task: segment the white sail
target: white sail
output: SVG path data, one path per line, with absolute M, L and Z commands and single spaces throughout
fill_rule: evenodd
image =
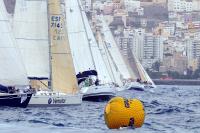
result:
M 152 80 L 149 76 L 148 74 L 141 64 L 137 58 L 133 55 L 134 60 L 136 65 L 137 70 L 140 77 L 143 82 L 146 81 L 149 83 L 151 83 L 153 87 L 157 87 L 156 86 Z
M 67 14 L 67 19 L 71 21 L 72 22 L 68 22 L 67 26 L 68 28 L 70 44 L 71 44 L 75 60 L 75 64 L 80 67 L 81 64 L 83 67 L 78 69 L 85 70 L 88 70 L 88 68 L 85 68 L 84 64 L 86 63 L 89 68 L 96 69 L 98 73 L 98 78 L 102 81 L 106 82 L 106 83 L 110 82 L 114 82 L 111 79 L 107 69 L 105 65 L 101 54 L 99 48 L 92 31 L 85 13 L 82 9 L 80 3 L 80 1 L 76 0 L 66 0 L 66 4 L 67 10 L 66 8 Z M 84 49 L 86 50 L 80 50 L 82 49 L 80 48 Z M 77 47 L 73 46 L 72 45 L 77 45 L 75 46 Z
M 120 86 L 124 85 L 123 84 L 123 79 L 121 77 L 121 72 L 120 74 L 119 70 L 115 64 L 112 59 L 112 57 L 109 52 L 103 39 L 103 37 L 100 32 L 100 29 L 98 29 L 97 33 L 95 34 L 97 34 L 97 38 L 99 46 L 99 48 L 101 52 L 101 54 L 105 63 L 105 64 L 110 76 L 114 82 L 118 84 Z M 97 25 L 99 26 L 98 28 L 100 28 L 100 26 L 99 23 Z
M 85 33 L 86 32 L 84 27 L 82 18 L 80 10 L 78 5 L 77 0 L 66 0 L 66 19 L 71 21 L 67 21 L 67 26 L 68 34 L 70 45 L 72 51 L 73 61 L 74 59 L 75 69 L 76 73 L 85 71 L 91 69 L 95 69 L 95 67 L 94 67 L 91 55 L 89 48 L 89 41 Z
M 103 15 L 100 15 L 99 18 L 102 22 L 102 31 L 101 31 L 104 35 L 105 42 L 109 51 L 111 55 L 113 60 L 118 68 L 120 72 L 123 76 L 124 80 L 125 79 L 131 78 L 131 74 L 130 73 L 127 65 L 123 58 L 117 45 L 110 30 L 103 17 Z
M 25 68 L 21 59 L 20 53 L 17 48 L 16 45 L 14 37 L 12 33 L 12 29 L 11 29 L 9 21 L 3 0 L 1 0 L 0 3 L 0 46 L 0 84 L 7 86 L 16 86 L 29 85 L 29 83 L 27 77 Z
M 27 71 L 28 77 L 35 78 L 49 78 L 49 52 L 48 35 L 48 31 L 47 10 L 47 1 L 45 0 L 16 0 L 16 4 L 14 18 L 13 27 L 18 46 L 22 55 L 25 66 Z
M 98 75 L 100 79 L 102 79 L 107 82 L 111 82 L 111 79 L 107 69 L 104 62 L 100 51 L 97 43 L 93 33 L 91 29 L 91 27 L 87 18 L 86 14 L 84 10 L 82 10 L 82 14 L 84 22 L 86 28 L 86 32 L 90 41 L 90 45 L 93 58 L 94 58 L 94 62 L 96 67 L 97 72 L 98 70 Z M 79 2 L 80 4 L 80 1 Z

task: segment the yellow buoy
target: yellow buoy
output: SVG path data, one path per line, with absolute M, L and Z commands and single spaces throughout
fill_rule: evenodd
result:
M 126 127 L 130 126 L 136 128 L 140 127 L 143 125 L 145 117 L 145 113 L 143 105 L 141 101 L 137 99 L 126 99 L 122 97 L 114 97 L 108 102 L 105 108 L 104 113 L 105 122 L 109 129 L 117 129 L 121 127 Z

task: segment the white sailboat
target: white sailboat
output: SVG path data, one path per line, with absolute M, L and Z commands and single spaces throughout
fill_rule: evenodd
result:
M 133 66 L 136 79 L 133 81 L 127 83 L 124 87 L 124 89 L 135 90 L 142 91 L 146 88 L 156 88 L 156 86 L 147 73 L 139 61 L 132 52 L 133 59 L 133 63 L 135 64 L 131 64 L 135 66 Z
M 23 64 L 20 54 L 16 45 L 14 37 L 12 33 L 12 31 L 7 14 L 4 3 L 3 1 L 0 1 L 0 26 L 1 24 L 0 31 L 0 106 L 22 107 L 26 107 L 28 104 L 30 100 L 32 94 L 30 93 L 24 93 L 24 89 L 29 90 L 29 83 L 24 65 Z
M 132 71 L 128 64 L 125 60 L 120 52 L 120 51 L 117 45 L 109 28 L 107 24 L 104 19 L 104 17 L 103 15 L 99 15 L 96 17 L 101 26 L 100 30 L 101 32 L 101 36 L 103 36 L 104 42 L 105 40 L 104 46 L 108 52 L 112 62 L 114 63 L 116 68 L 118 68 L 118 70 L 121 74 L 120 78 L 122 78 L 127 81 L 130 79 L 137 80 L 135 79 L 139 78 L 138 73 L 134 71 Z M 144 89 L 144 85 L 139 83 L 140 82 L 132 81 L 130 82 L 125 82 L 123 87 L 118 88 L 118 91 L 121 91 L 127 89 L 133 89 L 131 88 L 142 90 Z
M 97 21 L 100 22 L 96 24 L 96 37 L 98 41 L 99 47 L 100 50 L 104 61 L 106 65 L 107 71 L 108 69 L 110 76 L 111 74 L 111 77 L 114 82 L 115 83 L 119 86 L 118 88 L 123 86 L 123 81 L 121 73 L 120 74 L 119 70 L 112 57 L 102 36 L 100 30 L 101 27 L 99 23 L 101 22 Z
M 126 83 L 124 87 L 121 89 L 119 90 L 130 89 L 144 90 L 147 86 L 151 88 L 155 88 L 156 87 L 154 83 L 149 76 L 140 63 L 137 58 L 136 59 L 133 53 L 133 57 L 135 62 L 135 66 L 133 72 L 131 69 L 124 59 L 123 58 L 121 54 L 110 30 L 104 19 L 104 15 L 100 15 L 96 18 L 102 23 L 101 26 L 102 26 L 101 31 L 102 36 L 103 34 L 104 39 L 108 46 L 107 45 L 108 52 L 109 50 L 110 55 L 118 68 L 119 68 L 120 73 L 122 74 L 124 79 L 132 79 L 133 81 Z M 141 79 L 141 83 L 140 81 L 139 79 Z
M 14 27 L 15 35 L 23 57 L 27 71 L 28 71 L 28 75 L 32 82 L 32 86 L 33 86 L 37 89 L 41 89 L 40 91 L 36 89 L 36 92 L 31 99 L 29 106 L 62 106 L 74 104 L 81 104 L 82 100 L 82 96 L 79 92 L 76 78 L 71 54 L 65 27 L 65 20 L 64 15 L 61 9 L 61 4 L 60 0 L 36 1 L 32 1 L 18 0 L 16 4 L 15 14 L 14 19 Z M 44 90 L 45 87 L 48 90 Z M 48 86 L 47 83 L 47 79 L 48 81 Z
M 112 57 L 112 59 L 115 63 L 115 64 L 118 68 L 123 78 L 124 79 L 128 79 L 133 78 L 133 74 L 125 61 L 117 45 L 109 28 L 107 24 L 104 19 L 103 15 L 101 15 L 97 16 L 97 17 L 102 24 L 101 32 L 104 37 L 105 44 L 109 52 Z
M 156 88 L 156 86 L 145 70 L 137 58 L 133 55 L 133 57 L 135 61 L 137 68 L 138 71 L 140 76 L 141 82 L 143 82 L 144 87 L 151 88 Z
M 115 96 L 115 88 L 114 88 L 107 83 L 109 83 L 113 82 L 104 63 L 103 59 L 98 46 L 95 39 L 90 26 L 86 15 L 84 11 L 82 8 L 79 0 L 65 0 L 66 2 L 66 13 L 67 19 L 71 20 L 67 23 L 67 27 L 69 35 L 69 40 L 71 45 L 73 56 L 74 61 L 76 65 L 75 64 L 75 68 L 77 73 L 78 74 L 82 72 L 89 73 L 90 70 L 96 70 L 98 73 L 98 79 L 99 79 L 101 84 L 97 85 L 93 85 L 81 87 L 81 91 L 83 94 L 83 99 L 91 99 L 89 98 L 95 99 L 101 97 L 108 97 Z M 87 75 L 88 79 L 92 76 L 97 76 L 97 75 Z

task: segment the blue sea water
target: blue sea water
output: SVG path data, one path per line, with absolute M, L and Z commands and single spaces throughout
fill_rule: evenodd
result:
M 128 98 L 135 98 L 139 99 L 144 103 L 146 115 L 144 125 L 140 128 L 136 129 L 126 128 L 111 130 L 106 127 L 104 120 L 104 108 L 107 102 L 87 102 L 83 101 L 82 105 L 77 106 L 73 106 L 48 108 L 18 108 L 0 107 L 0 133 L 14 133 L 12 132 L 21 133 L 53 133 L 84 132 L 88 133 L 115 132 L 124 133 L 128 132 L 141 133 L 200 133 L 200 86 L 158 86 L 158 88 L 143 91 L 129 90 L 118 92 L 117 96 L 122 96 Z

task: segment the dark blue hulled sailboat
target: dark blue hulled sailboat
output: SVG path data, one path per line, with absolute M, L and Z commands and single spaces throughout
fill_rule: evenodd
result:
M 29 84 L 25 69 L 22 61 L 20 57 L 20 54 L 17 48 L 14 40 L 15 40 L 12 34 L 11 25 L 10 27 L 9 21 L 6 10 L 5 11 L 5 6 L 3 1 L 0 1 L 0 52 L 0 106 L 21 107 L 26 107 L 28 104 L 32 95 L 29 91 Z M 24 90 L 28 90 L 28 92 L 26 91 Z
M 15 87 L 8 87 L 1 85 L 0 86 L 0 106 L 4 106 L 17 107 L 23 107 L 23 108 L 27 107 L 28 104 L 31 98 L 32 94 L 31 92 L 25 92 L 25 88 L 23 88 L 23 90 L 16 89 Z M 28 87 L 26 90 L 28 89 L 28 91 L 30 90 Z

